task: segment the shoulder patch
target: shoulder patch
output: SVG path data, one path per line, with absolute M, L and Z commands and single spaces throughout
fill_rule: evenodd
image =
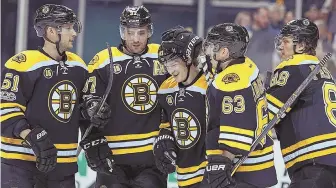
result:
M 18 63 L 26 62 L 27 60 L 26 55 L 22 53 L 20 53 L 18 54 L 12 58 L 12 61 L 14 61 Z
M 238 74 L 234 73 L 228 73 L 230 74 L 226 74 L 222 79 L 222 81 L 226 84 L 237 82 L 240 80 L 240 76 L 239 78 Z
M 95 55 L 90 61 L 88 65 L 92 65 L 96 64 L 99 60 L 99 56 L 97 55 Z

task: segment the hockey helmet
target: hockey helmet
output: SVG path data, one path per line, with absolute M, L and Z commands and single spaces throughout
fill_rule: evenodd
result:
M 177 58 L 180 58 L 189 65 L 191 64 L 198 55 L 202 47 L 202 41 L 204 40 L 181 26 L 178 26 L 171 29 L 170 29 L 163 33 L 161 38 L 162 42 L 159 49 L 159 56 L 158 58 L 161 63 L 165 65 L 166 64 L 171 61 L 172 61 Z
M 124 37 L 124 33 L 126 28 L 135 28 L 147 26 L 149 31 L 148 38 L 152 37 L 153 31 L 153 24 L 151 20 L 151 16 L 148 10 L 148 9 L 141 5 L 142 6 L 127 6 L 123 11 L 120 18 L 120 34 L 122 39 L 125 40 Z
M 245 27 L 232 23 L 222 23 L 224 24 L 219 24 L 213 27 L 207 35 L 207 36 L 203 44 L 204 51 L 206 51 L 210 48 L 212 52 L 217 52 L 222 48 L 224 47 L 229 49 L 229 58 L 233 58 L 233 59 L 241 57 L 245 55 L 249 41 L 249 36 L 248 32 Z
M 78 33 L 80 33 L 82 28 L 81 24 L 73 10 L 67 7 L 62 5 L 50 4 L 46 4 L 37 9 L 36 14 L 34 21 L 34 27 L 37 33 L 38 38 L 39 37 L 44 37 L 45 35 L 46 27 L 48 26 L 56 28 L 60 30 L 62 25 L 72 23 L 70 24 L 74 24 L 74 30 Z
M 285 37 L 292 37 L 294 45 L 298 43 L 303 43 L 305 44 L 305 48 L 303 52 L 304 53 L 312 51 L 315 51 L 319 37 L 319 32 L 318 28 L 315 23 L 305 18 L 301 19 L 293 20 L 284 25 L 283 27 L 280 31 L 280 32 L 276 37 L 275 41 L 275 45 L 277 50 L 280 50 L 281 42 L 282 38 Z

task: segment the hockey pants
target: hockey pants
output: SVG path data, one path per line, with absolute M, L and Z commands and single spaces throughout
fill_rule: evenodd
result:
M 317 164 L 315 165 L 311 164 L 303 167 L 294 172 L 291 178 L 291 183 L 289 187 L 290 188 L 336 188 L 336 167 L 321 165 Z
M 95 188 L 167 188 L 167 176 L 162 173 L 154 166 L 138 165 L 134 166 L 128 165 L 116 165 L 113 171 L 113 175 L 108 175 L 97 173 L 97 177 L 96 181 Z
M 75 177 L 74 175 L 63 177 L 63 179 L 58 179 L 56 180 L 51 177 L 49 177 L 42 173 L 29 171 L 15 166 L 3 163 L 1 163 L 1 188 L 56 188 L 75 188 Z

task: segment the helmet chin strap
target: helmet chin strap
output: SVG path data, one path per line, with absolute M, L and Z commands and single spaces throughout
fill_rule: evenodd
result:
M 218 62 L 216 67 L 215 68 L 215 73 L 213 74 L 217 74 L 220 70 L 220 68 L 221 70 L 220 65 L 225 63 L 231 60 L 233 58 L 229 57 L 227 59 L 223 60 L 217 60 L 216 54 L 214 54 L 213 57 L 214 60 Z
M 189 77 L 190 74 L 191 62 L 188 66 L 187 64 L 187 68 L 188 70 L 186 78 L 182 81 L 182 83 L 187 81 Z
M 58 34 L 59 38 L 60 39 L 56 42 L 53 42 L 45 36 L 44 38 L 49 42 L 53 44 L 55 44 L 56 48 L 57 51 L 60 56 L 63 56 L 64 55 L 64 51 L 63 53 L 61 53 L 59 47 L 60 49 L 60 44 L 59 46 L 61 39 L 61 34 Z

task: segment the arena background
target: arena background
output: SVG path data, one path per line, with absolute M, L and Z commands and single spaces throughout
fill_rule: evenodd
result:
M 295 18 L 307 17 L 313 21 L 319 26 L 321 38 L 318 47 L 318 56 L 330 52 L 335 54 L 336 44 L 335 36 L 336 30 L 336 0 L 220 0 L 1 0 L 1 66 L 13 55 L 23 50 L 30 49 L 35 49 L 43 44 L 42 39 L 37 37 L 33 25 L 33 20 L 36 9 L 45 3 L 63 4 L 73 9 L 78 15 L 83 25 L 83 32 L 78 35 L 75 48 L 71 50 L 79 55 L 87 62 L 98 52 L 105 48 L 105 43 L 108 42 L 112 45 L 118 45 L 120 41 L 119 30 L 119 17 L 122 10 L 128 5 L 145 5 L 151 13 L 154 24 L 154 34 L 149 42 L 159 43 L 161 33 L 173 26 L 181 25 L 186 27 L 203 37 L 212 25 L 225 22 L 234 22 L 246 26 L 250 32 L 251 40 L 247 54 L 254 60 L 263 71 L 272 70 L 279 63 L 279 59 L 273 47 L 274 36 L 285 22 Z M 82 154 L 78 157 L 79 171 L 76 175 L 77 187 L 82 188 L 94 187 L 95 173 L 87 167 L 84 155 Z M 286 188 L 289 184 L 289 179 L 285 170 L 282 157 L 279 148 L 279 144 L 276 140 L 275 149 L 275 161 L 279 183 L 275 188 Z M 170 188 L 177 187 L 174 173 L 168 179 Z M 334 60 L 329 65 L 330 70 L 336 75 Z M 264 57 L 261 61 L 253 59 L 259 56 Z

